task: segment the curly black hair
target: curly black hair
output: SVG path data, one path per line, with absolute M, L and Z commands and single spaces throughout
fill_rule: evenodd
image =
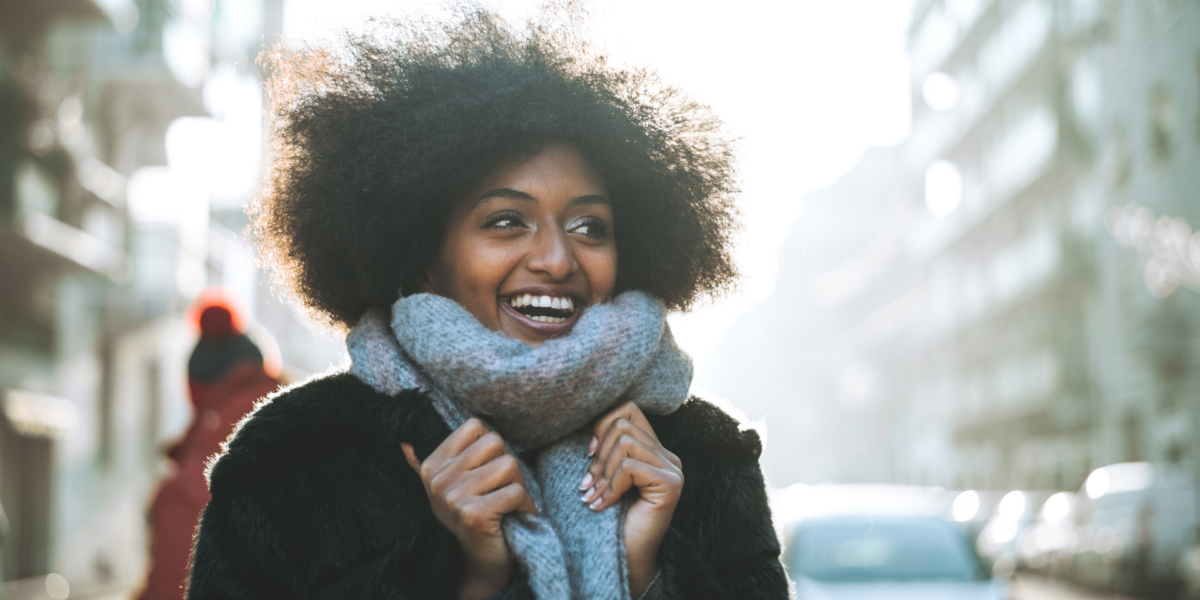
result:
M 335 42 L 291 48 L 281 45 L 264 54 L 262 63 L 268 73 L 271 164 L 249 208 L 251 235 L 279 290 L 299 303 L 317 321 L 337 329 L 352 327 L 369 306 L 387 306 L 409 291 L 438 251 L 448 216 L 464 193 L 505 160 L 537 152 L 541 144 L 553 141 L 576 145 L 604 181 L 612 198 L 620 263 L 615 290 L 640 289 L 657 297 L 675 311 L 728 289 L 737 277 L 730 255 L 731 235 L 737 225 L 733 201 L 736 190 L 731 144 L 708 109 L 689 100 L 645 70 L 614 68 L 576 35 L 578 10 L 567 5 L 568 19 L 542 18 L 517 33 L 492 12 L 468 5 L 441 25 L 422 20 L 372 21 L 364 33 L 345 33 Z

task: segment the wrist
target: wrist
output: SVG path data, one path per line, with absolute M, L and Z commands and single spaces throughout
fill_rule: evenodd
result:
M 511 568 L 511 564 L 479 564 L 468 559 L 464 575 L 458 586 L 458 599 L 463 600 L 481 600 L 493 596 L 508 585 Z
M 660 567 L 657 561 L 652 559 L 648 564 L 644 563 L 636 566 L 632 563 L 628 564 L 628 571 L 630 595 L 634 600 L 641 597 L 659 573 Z

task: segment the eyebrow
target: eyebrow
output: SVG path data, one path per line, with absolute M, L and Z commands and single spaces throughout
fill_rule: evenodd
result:
M 527 193 L 509 188 L 498 188 L 489 191 L 481 195 L 476 202 L 477 206 L 493 199 L 505 199 L 529 202 L 537 202 L 537 198 Z M 605 196 L 596 194 L 592 194 L 574 198 L 569 201 L 569 205 L 611 205 L 611 201 Z

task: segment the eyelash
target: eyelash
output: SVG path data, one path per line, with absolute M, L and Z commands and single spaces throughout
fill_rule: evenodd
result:
M 491 215 L 483 222 L 482 227 L 503 230 L 508 230 L 526 225 L 523 216 L 516 211 L 506 210 Z M 586 217 L 576 222 L 569 230 L 573 232 L 583 227 L 587 227 L 589 231 L 581 234 L 592 239 L 604 239 L 607 234 L 607 224 L 601 219 L 594 217 Z M 511 222 L 507 225 L 500 225 L 505 222 Z
M 607 234 L 607 227 L 605 222 L 601 219 L 594 217 L 587 217 L 579 221 L 570 230 L 574 231 L 586 225 L 590 231 L 582 234 L 592 239 L 603 239 Z
M 514 211 L 502 211 L 489 216 L 482 225 L 486 228 L 494 228 L 504 230 L 512 229 L 514 227 L 524 225 L 524 221 L 521 215 Z M 499 225 L 501 222 L 510 221 L 510 225 Z

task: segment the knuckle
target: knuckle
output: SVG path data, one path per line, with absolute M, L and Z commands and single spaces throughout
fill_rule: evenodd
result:
M 437 466 L 433 460 L 427 459 L 419 465 L 419 473 L 422 479 L 428 481 L 435 476 Z
M 465 504 L 464 500 L 466 499 L 454 491 L 452 491 L 442 496 L 442 499 L 445 505 L 455 513 L 461 513 L 464 509 Z
M 613 456 L 606 461 L 604 465 L 604 474 L 610 476 L 617 472 L 620 468 L 620 463 L 626 459 L 615 456 Z
M 452 480 L 450 476 L 443 472 L 433 475 L 428 481 L 428 486 L 431 492 L 438 496 L 445 496 L 449 490 Z
M 527 491 L 524 485 L 519 482 L 515 482 L 509 486 L 511 494 L 518 498 L 522 498 L 527 495 Z
M 489 525 L 489 519 L 487 513 L 476 505 L 472 505 L 463 509 L 460 518 L 462 523 L 469 528 L 476 531 L 484 531 L 488 529 Z
M 479 441 L 483 444 L 486 449 L 493 450 L 497 449 L 499 447 L 503 447 L 504 442 L 501 436 L 497 433 L 493 431 L 489 431 L 489 432 L 481 436 Z
M 517 459 L 511 455 L 506 454 L 495 459 L 495 463 L 500 467 L 503 472 L 508 473 L 515 471 L 519 471 L 519 465 Z

